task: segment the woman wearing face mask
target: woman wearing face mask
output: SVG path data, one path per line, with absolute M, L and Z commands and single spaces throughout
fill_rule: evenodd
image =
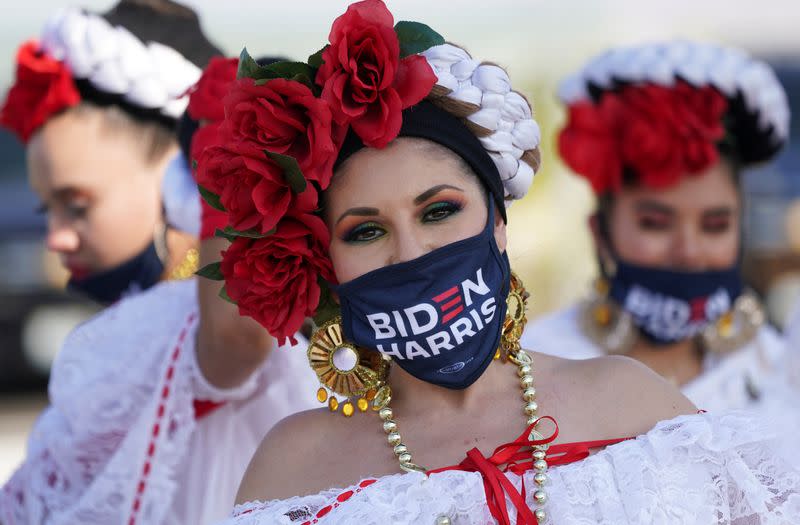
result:
M 769 67 L 733 49 L 682 41 L 614 50 L 595 58 L 562 85 L 561 96 L 568 108 L 568 122 L 559 137 L 559 151 L 570 169 L 589 180 L 598 198 L 598 207 L 590 222 L 602 271 L 594 298 L 531 324 L 522 339 L 527 347 L 569 358 L 586 358 L 620 353 L 636 358 L 681 388 L 694 403 L 707 410 L 753 405 L 781 365 L 782 340 L 767 323 L 759 301 L 742 283 L 740 272 L 744 204 L 739 182 L 741 170 L 775 156 L 787 139 L 789 116 L 785 93 Z
M 164 278 L 189 276 L 198 258 L 193 248 L 197 232 L 179 229 L 191 229 L 174 205 L 181 200 L 180 186 L 181 168 L 174 128 L 187 104 L 186 90 L 198 79 L 201 69 L 218 50 L 203 35 L 192 11 L 171 2 L 123 1 L 102 16 L 87 17 L 68 9 L 51 18 L 39 40 L 23 43 L 17 54 L 17 79 L 3 106 L 0 121 L 26 144 L 30 183 L 48 217 L 47 247 L 58 254 L 70 274 L 69 288 L 104 304 L 111 304 L 125 294 L 146 289 Z M 178 212 L 165 218 L 163 210 Z M 151 23 L 158 16 L 159 24 Z
M 206 524 L 224 516 L 232 506 L 236 489 L 249 459 L 264 434 L 282 417 L 312 405 L 315 380 L 299 349 L 279 348 L 261 325 L 239 316 L 236 308 L 219 298 L 214 282 L 189 279 L 155 284 L 145 291 L 122 299 L 70 334 L 53 367 L 49 389 L 51 405 L 39 418 L 29 440 L 27 459 L 0 491 L 0 523 L 5 524 Z M 214 140 L 223 112 L 222 99 L 235 78 L 238 60 L 214 57 L 191 92 L 180 135 L 185 156 L 176 157 L 183 165 Z M 107 54 L 114 44 L 131 46 L 132 34 L 96 15 L 71 9 L 51 22 L 49 31 L 71 35 L 69 44 L 103 43 L 105 47 L 87 50 Z M 27 100 L 33 109 L 58 99 L 58 86 L 70 80 L 69 59 L 59 62 L 39 49 L 36 60 L 47 61 L 48 69 L 32 67 L 18 77 L 17 91 L 26 84 L 42 87 Z M 227 220 L 223 212 L 206 208 L 198 225 L 200 202 L 195 189 L 194 215 L 184 214 L 185 223 L 201 233 L 200 260 L 217 258 L 227 241 L 213 237 L 216 230 L 226 228 Z M 151 25 L 170 24 L 168 13 L 182 13 L 198 23 L 194 13 L 174 3 L 147 4 L 126 2 L 111 12 L 132 10 Z M 100 130 L 104 112 L 121 113 L 120 109 L 90 107 L 52 116 L 43 129 L 32 130 L 32 143 L 47 132 L 47 127 L 75 111 L 96 112 Z M 78 172 L 74 164 L 64 175 L 83 176 L 81 184 L 90 185 L 90 171 Z M 110 185 L 95 200 L 96 207 L 117 190 Z M 99 209 L 77 223 L 88 229 Z M 117 139 L 133 143 L 134 133 Z M 192 197 L 191 192 L 179 192 L 184 200 Z M 192 209 L 190 203 L 172 209 Z
M 720 517 L 788 523 L 797 518 L 800 475 L 770 453 L 768 439 L 751 431 L 755 423 L 743 414 L 697 415 L 695 408 L 668 383 L 632 359 L 614 358 L 574 361 L 526 352 L 519 345 L 527 293 L 510 268 L 506 250 L 506 201 L 524 197 L 539 162 L 539 131 L 527 101 L 512 89 L 506 72 L 496 65 L 478 62 L 421 23 L 395 21 L 382 1 L 355 2 L 334 22 L 327 45 L 306 63 L 283 63 L 261 68 L 245 57 L 240 78 L 231 90 L 217 146 L 206 148 L 198 160 L 198 180 L 212 202 L 229 210 L 232 242 L 219 263 L 204 270 L 224 277 L 226 294 L 279 338 L 295 332 L 305 316 L 314 316 L 317 326 L 306 354 L 321 383 L 316 395 L 328 407 L 288 417 L 268 434 L 245 474 L 232 524 L 357 523 L 504 524 L 569 523 L 709 523 Z

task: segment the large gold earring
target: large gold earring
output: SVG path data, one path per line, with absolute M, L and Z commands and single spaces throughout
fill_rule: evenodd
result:
M 609 296 L 610 284 L 605 278 L 600 277 L 595 281 L 592 295 L 582 303 L 579 318 L 581 330 L 589 339 L 602 348 L 608 354 L 627 354 L 633 346 L 638 336 L 638 332 L 629 313 L 618 306 Z
M 513 271 L 511 274 L 510 291 L 506 300 L 507 304 L 507 311 L 502 330 L 500 346 L 495 355 L 495 359 L 499 359 L 502 357 L 514 356 L 522 349 L 519 342 L 527 321 L 526 311 L 527 309 L 527 301 L 530 295 L 526 290 L 521 280 Z
M 341 318 L 337 317 L 321 325 L 312 335 L 307 353 L 309 364 L 316 374 L 322 386 L 317 390 L 317 399 L 322 403 L 327 403 L 332 412 L 337 411 L 340 405 L 337 395 L 347 398 L 341 405 L 343 416 L 350 417 L 356 411 L 352 400 L 361 412 L 366 412 L 369 406 L 369 402 L 375 399 L 379 391 L 384 387 L 390 363 L 380 352 L 363 349 L 345 341 L 341 325 Z

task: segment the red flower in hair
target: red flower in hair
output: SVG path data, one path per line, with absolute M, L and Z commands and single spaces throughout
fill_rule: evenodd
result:
M 236 143 L 239 150 L 257 158 L 264 157 L 264 150 L 293 157 L 298 163 L 305 179 L 317 181 L 322 189 L 327 188 L 340 144 L 344 137 L 344 128 L 334 125 L 328 105 L 322 100 L 314 96 L 309 87 L 299 82 L 280 78 L 270 80 L 262 85 L 257 85 L 252 78 L 244 78 L 236 81 L 224 101 L 226 120 L 221 132 L 226 142 Z
M 205 239 L 212 238 L 215 234 L 217 229 L 224 229 L 228 224 L 228 213 L 212 208 L 205 200 L 201 198 L 201 223 L 200 238 Z M 192 163 L 200 159 L 201 153 L 208 147 L 219 144 L 218 131 L 221 123 L 217 122 L 200 126 L 194 134 L 192 138 L 190 156 Z M 197 170 L 193 169 L 195 180 L 197 183 Z
M 323 64 L 316 75 L 316 83 L 323 87 L 322 98 L 330 104 L 335 121 L 342 125 L 350 124 L 355 132 L 368 147 L 383 148 L 398 135 L 402 121 L 402 110 L 415 104 L 428 95 L 436 81 L 436 76 L 423 56 L 414 54 L 401 59 L 399 42 L 393 27 L 393 17 L 381 0 L 364 0 L 350 5 L 345 13 L 336 19 L 329 36 L 330 45 L 322 54 Z
M 645 185 L 656 188 L 674 185 L 686 174 L 698 174 L 718 159 L 717 143 L 724 137 L 722 118 L 727 106 L 725 98 L 712 87 L 696 88 L 679 81 L 675 87 L 667 87 L 651 85 L 623 88 L 619 95 L 619 104 L 622 109 L 621 118 L 618 124 L 621 157 L 623 165 L 630 167 Z
M 573 170 L 589 179 L 596 193 L 615 191 L 621 186 L 624 167 L 630 170 L 643 185 L 658 188 L 673 185 L 686 175 L 697 175 L 718 160 L 717 144 L 723 139 L 725 131 L 721 120 L 728 106 L 725 97 L 712 87 L 697 88 L 679 81 L 675 86 L 667 87 L 650 84 L 624 87 L 618 92 L 605 92 L 598 103 L 579 102 L 570 106 L 568 123 L 559 136 L 559 148 L 561 156 Z
M 622 167 L 616 141 L 602 111 L 592 103 L 583 101 L 574 104 L 568 107 L 568 124 L 558 135 L 558 147 L 560 156 L 573 171 L 582 175 L 588 179 L 596 194 L 619 190 L 622 180 Z
M 287 217 L 279 223 L 274 233 L 261 239 L 237 238 L 222 255 L 221 270 L 225 278 L 227 294 L 238 304 L 240 314 L 252 317 L 261 323 L 282 345 L 287 337 L 296 343 L 293 335 L 299 330 L 305 317 L 314 315 L 320 300 L 319 276 L 332 283 L 336 280 L 327 254 L 330 241 L 328 230 L 322 220 L 315 215 L 305 214 L 297 217 Z
M 197 83 L 192 87 L 187 111 L 190 117 L 197 121 L 205 121 L 218 122 L 224 119 L 224 113 L 223 100 L 236 76 L 239 62 L 238 58 L 213 57 L 209 62 Z
M 236 149 L 236 145 L 226 146 L 215 145 L 206 148 L 201 154 L 198 161 L 196 174 L 198 185 L 218 195 L 221 203 L 229 215 L 229 224 L 235 229 L 241 231 L 255 230 L 263 234 L 272 230 L 286 213 L 299 214 L 315 211 L 317 203 L 317 192 L 313 185 L 308 184 L 303 192 L 295 195 L 286 180 L 282 168 L 264 156 L 260 159 L 249 156 Z
M 17 62 L 16 81 L 10 90 L 0 113 L 0 124 L 16 133 L 22 142 L 27 143 L 33 133 L 53 115 L 80 102 L 80 96 L 70 72 L 66 65 L 50 57 L 43 52 L 35 41 L 29 41 L 21 46 L 16 57 Z

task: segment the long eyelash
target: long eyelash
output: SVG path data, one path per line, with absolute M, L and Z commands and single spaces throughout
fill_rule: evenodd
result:
M 352 241 L 357 234 L 362 231 L 372 228 L 381 228 L 378 224 L 374 222 L 369 222 L 365 223 L 362 223 L 347 231 L 342 238 L 346 241 Z

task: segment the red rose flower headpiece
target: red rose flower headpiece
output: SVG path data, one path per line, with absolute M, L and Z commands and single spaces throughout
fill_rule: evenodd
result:
M 104 17 L 75 8 L 66 8 L 58 11 L 49 19 L 39 41 L 31 41 L 22 45 L 18 52 L 16 78 L 0 111 L 0 124 L 10 129 L 24 142 L 52 116 L 84 100 L 103 105 L 113 104 L 140 118 L 160 123 L 171 129 L 183 113 L 188 102 L 187 90 L 200 77 L 200 69 L 173 48 L 155 41 L 145 43 L 123 26 L 112 26 Z
M 238 77 L 223 100 L 224 120 L 218 130 L 217 143 L 204 148 L 197 158 L 197 179 L 208 205 L 228 212 L 229 225 L 219 233 L 233 241 L 220 262 L 204 267 L 198 274 L 226 282 L 220 294 L 238 305 L 240 313 L 259 320 L 280 343 L 293 336 L 307 316 L 320 323 L 335 315 L 335 306 L 327 293 L 327 283 L 336 283 L 328 251 L 330 240 L 327 228 L 318 214 L 319 196 L 330 184 L 333 168 L 348 133 L 354 134 L 367 147 L 383 148 L 400 134 L 404 111 L 427 98 L 446 98 L 459 107 L 468 129 L 476 130 L 477 148 L 487 153 L 502 180 L 500 200 L 520 198 L 526 193 L 538 164 L 539 128 L 524 97 L 511 90 L 507 73 L 497 66 L 474 61 L 463 49 L 448 44 L 428 26 L 415 22 L 395 22 L 382 0 L 363 0 L 349 6 L 346 12 L 335 20 L 329 35 L 329 44 L 303 62 L 280 62 L 261 67 L 244 50 L 239 60 Z
M 785 92 L 770 68 L 762 62 L 751 59 L 739 50 L 682 41 L 611 50 L 591 60 L 577 73 L 564 81 L 559 94 L 568 107 L 568 120 L 558 139 L 559 153 L 572 170 L 588 179 L 597 194 L 617 191 L 623 183 L 623 174 L 631 174 L 642 184 L 658 188 L 675 184 L 685 175 L 698 174 L 717 161 L 720 145 L 745 166 L 768 160 L 780 150 L 788 138 L 789 111 Z
M 81 98 L 68 67 L 63 63 L 51 57 L 41 49 L 37 41 L 29 41 L 22 45 L 18 51 L 16 59 L 16 82 L 9 91 L 5 102 L 0 112 L 0 124 L 14 132 L 23 143 L 27 143 L 33 133 L 53 115 L 80 102 Z

